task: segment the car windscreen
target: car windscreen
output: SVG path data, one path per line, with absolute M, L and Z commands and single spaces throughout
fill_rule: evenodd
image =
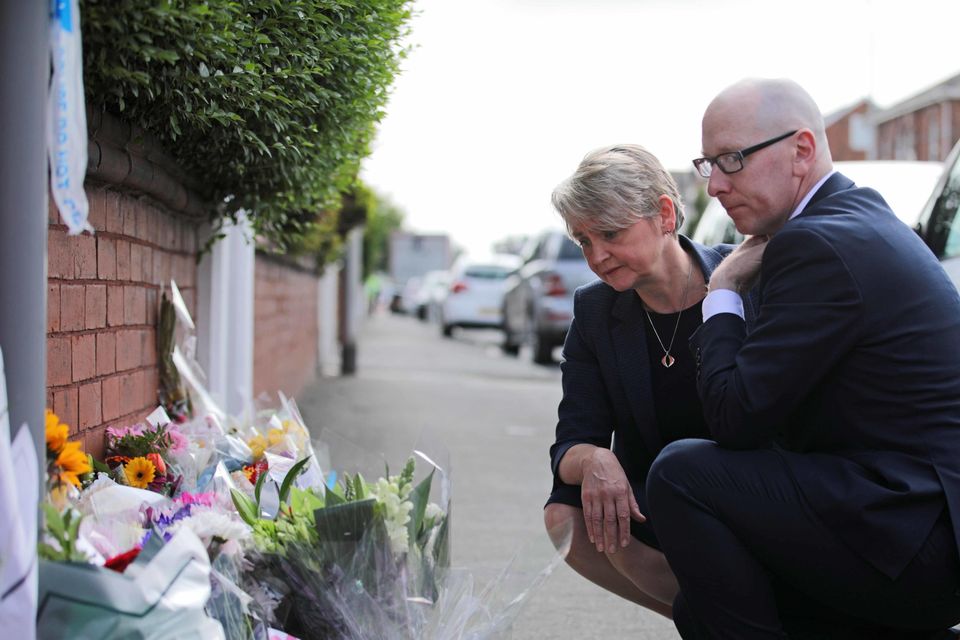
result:
M 464 275 L 468 277 L 481 279 L 498 280 L 505 279 L 511 271 L 509 268 L 495 265 L 473 265 L 465 269 Z
M 558 259 L 561 260 L 578 260 L 583 259 L 583 255 L 579 246 L 572 240 L 568 237 L 565 236 L 561 244 Z

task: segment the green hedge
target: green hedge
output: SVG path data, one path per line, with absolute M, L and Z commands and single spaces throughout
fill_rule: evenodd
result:
M 202 197 L 219 206 L 213 217 L 230 216 L 241 208 L 252 212 L 256 231 L 276 247 L 302 244 L 319 211 L 340 209 L 339 193 L 350 191 L 386 103 L 387 93 L 405 51 L 400 44 L 408 29 L 412 0 L 205 0 L 80 0 L 87 100 L 154 134 L 194 181 Z

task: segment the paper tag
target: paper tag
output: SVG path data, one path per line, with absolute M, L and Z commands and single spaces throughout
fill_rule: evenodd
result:
M 146 417 L 146 421 L 154 427 L 164 426 L 170 423 L 171 421 L 163 406 L 158 406 L 153 412 Z

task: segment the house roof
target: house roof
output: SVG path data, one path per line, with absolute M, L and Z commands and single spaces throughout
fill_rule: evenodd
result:
M 879 124 L 921 109 L 928 106 L 952 100 L 960 100 L 960 74 L 957 74 L 930 87 L 886 109 L 881 110 L 874 115 L 874 123 Z
M 875 110 L 875 106 L 870 98 L 865 97 L 852 104 L 834 111 L 824 116 L 825 127 L 829 127 L 845 118 L 865 105 L 867 114 Z

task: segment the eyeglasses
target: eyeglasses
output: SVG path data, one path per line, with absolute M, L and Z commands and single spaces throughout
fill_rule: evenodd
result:
M 703 157 L 692 160 L 699 175 L 704 178 L 710 178 L 712 171 L 712 167 L 716 166 L 725 174 L 732 174 L 740 171 L 744 168 L 743 159 L 750 154 L 772 145 L 793 135 L 800 130 L 794 130 L 741 150 L 725 153 L 712 157 Z

